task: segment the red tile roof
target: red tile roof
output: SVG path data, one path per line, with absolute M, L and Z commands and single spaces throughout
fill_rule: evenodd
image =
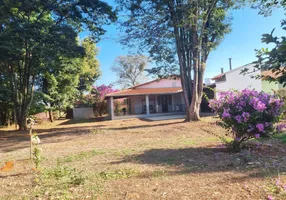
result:
M 282 76 L 283 74 L 283 73 L 278 71 L 274 72 L 273 72 L 270 70 L 266 71 L 262 71 L 262 73 L 261 74 L 266 77 L 278 78 Z
M 225 74 L 225 73 L 221 74 L 220 74 L 212 78 L 212 80 L 214 80 L 222 78 Z
M 135 88 L 133 89 L 129 89 L 116 92 L 107 94 L 106 97 L 122 97 L 126 96 L 143 95 L 160 94 L 172 94 L 182 92 L 182 88 Z
M 132 89 L 142 86 L 147 85 L 154 82 L 158 82 L 163 79 L 164 79 L 165 78 L 160 78 L 158 79 L 157 79 L 143 83 L 136 85 L 128 89 Z M 165 77 L 166 80 L 167 79 L 175 79 L 179 78 L 180 80 L 180 76 L 178 75 L 170 75 L 169 77 Z

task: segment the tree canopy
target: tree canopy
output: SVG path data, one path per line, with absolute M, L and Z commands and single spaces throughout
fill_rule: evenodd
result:
M 195 120 L 199 120 L 199 112 L 203 91 L 203 78 L 207 60 L 210 52 L 218 45 L 223 38 L 230 30 L 230 19 L 227 15 L 227 10 L 231 8 L 235 5 L 236 1 L 224 0 L 207 0 L 195 1 L 175 0 L 167 1 L 161 0 L 157 1 L 149 0 L 117 0 L 122 10 L 125 11 L 126 15 L 122 23 L 123 29 L 127 35 L 122 39 L 122 43 L 129 46 L 138 47 L 140 51 L 147 51 L 152 59 L 156 61 L 158 66 L 152 72 L 160 74 L 165 73 L 173 74 L 179 71 L 183 89 L 183 94 L 187 109 L 187 121 Z
M 126 88 L 134 86 L 146 80 L 146 76 L 144 74 L 144 70 L 145 70 L 148 63 L 148 59 L 146 56 L 142 55 L 128 55 L 126 56 L 120 56 L 116 58 L 112 67 L 111 66 L 111 70 L 117 74 L 118 78 L 116 82 L 118 84 L 119 84 L 124 88 Z
M 77 41 L 77 37 L 80 32 L 85 29 L 89 31 L 93 40 L 98 40 L 105 31 L 102 26 L 116 20 L 115 14 L 107 3 L 98 0 L 94 1 L 84 0 L 61 0 L 63 1 L 51 0 L 42 1 L 36 0 L 2 0 L 0 6 L 0 70 L 11 93 L 11 100 L 14 105 L 17 121 L 19 125 L 19 129 L 26 129 L 26 119 L 33 97 L 36 84 L 42 82 L 48 77 L 51 82 L 55 81 L 55 76 L 62 75 L 63 79 L 67 80 L 61 68 L 63 63 L 68 64 L 70 59 L 83 57 L 86 53 L 84 47 L 80 46 Z
M 266 44 L 270 46 L 270 48 L 263 48 L 259 50 L 255 50 L 258 60 L 254 62 L 259 70 L 266 71 L 271 71 L 272 74 L 263 75 L 252 78 L 261 78 L 268 81 L 280 83 L 286 86 L 286 65 L 285 67 L 286 59 L 286 40 L 285 36 L 279 37 L 275 36 L 275 26 L 274 29 L 269 33 L 263 34 L 261 41 Z M 286 7 L 286 0 L 267 0 L 257 1 L 253 0 L 253 5 L 251 6 L 259 10 L 259 14 L 266 16 L 270 15 L 274 9 L 281 8 L 285 11 Z M 286 19 L 281 20 L 281 26 L 284 31 L 286 31 Z M 241 74 L 253 73 L 248 71 L 250 69 L 243 69 Z

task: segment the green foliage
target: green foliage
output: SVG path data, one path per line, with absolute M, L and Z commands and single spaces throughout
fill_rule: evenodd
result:
M 96 44 L 93 42 L 91 38 L 85 38 L 82 42 L 81 46 L 85 49 L 85 55 L 82 61 L 81 66 L 81 70 L 80 74 L 79 79 L 78 89 L 81 93 L 85 91 L 90 91 L 92 86 L 97 78 L 101 75 L 101 72 L 99 68 L 99 61 L 95 58 L 98 54 L 98 49 L 96 48 Z
M 286 144 L 286 135 L 284 132 L 283 134 L 279 134 L 275 135 L 275 139 L 276 138 L 283 143 Z
M 191 38 L 194 33 L 198 37 L 203 38 L 204 44 L 203 48 L 208 52 L 215 48 L 219 43 L 225 34 L 230 31 L 230 18 L 228 18 L 226 10 L 233 5 L 233 1 L 218 1 L 214 7 L 211 6 L 212 1 L 195 1 L 191 2 L 187 1 L 182 1 L 178 2 L 174 1 L 158 1 L 154 2 L 150 0 L 139 1 L 137 0 L 116 0 L 120 4 L 120 8 L 128 14 L 121 26 L 127 35 L 120 41 L 125 45 L 144 51 L 148 51 L 150 56 L 156 63 L 158 67 L 148 70 L 149 72 L 158 74 L 159 76 L 163 76 L 177 74 L 179 73 L 178 67 L 179 61 L 176 54 L 177 54 L 179 50 L 176 46 L 176 36 L 181 37 L 174 32 L 176 27 L 181 29 L 182 37 L 185 36 L 184 41 L 177 41 L 178 42 L 182 42 L 181 50 L 185 51 L 187 49 L 191 50 L 194 46 L 196 41 L 188 38 L 188 33 Z M 204 23 L 207 23 L 203 33 L 194 29 L 190 30 L 193 24 L 192 23 L 196 17 L 195 12 L 197 6 L 201 11 L 198 17 L 199 22 L 197 28 L 201 28 Z M 176 17 L 176 21 L 172 20 Z
M 117 0 L 120 6 L 127 16 L 125 16 L 122 25 L 126 35 L 122 40 L 123 44 L 139 49 L 140 52 L 148 52 L 152 60 L 156 62 L 157 67 L 147 71 L 161 77 L 177 74 L 179 74 L 182 81 L 183 94 L 186 106 L 186 121 L 198 121 L 200 118 L 199 111 L 203 93 L 203 78 L 209 53 L 219 44 L 226 34 L 230 32 L 230 22 L 231 18 L 228 17 L 228 10 L 234 7 L 236 1 L 232 0 L 198 1 L 178 1 L 172 0 L 168 1 L 160 0 L 156 1 L 150 0 Z
M 70 191 L 70 188 L 84 184 L 84 183 L 86 179 L 83 175 L 82 172 L 75 169 L 64 166 L 61 165 L 59 161 L 58 160 L 56 167 L 43 170 L 43 171 L 39 176 L 37 179 L 37 185 L 34 192 L 36 197 L 45 197 L 51 199 L 57 198 L 64 199 L 71 199 L 73 196 Z
M 36 91 L 34 95 L 34 97 L 29 110 L 29 115 L 33 115 L 44 112 L 47 110 L 46 106 L 42 100 L 43 99 L 42 97 L 42 93 Z
M 35 165 L 35 168 L 38 169 L 40 168 L 40 165 L 43 159 L 42 155 L 41 154 L 41 149 L 39 147 L 40 140 L 36 132 L 34 132 L 31 139 L 32 139 L 33 146 L 32 157 L 33 155 L 32 159 Z
M 140 172 L 132 168 L 123 168 L 119 169 L 107 171 L 100 172 L 99 176 L 103 179 L 105 180 L 116 179 L 120 179 L 129 178 L 135 175 L 138 175 Z
M 1 78 L 4 77 L 6 83 L 12 95 L 11 99 L 16 109 L 17 120 L 20 129 L 26 129 L 26 119 L 34 94 L 34 88 L 42 87 L 46 90 L 42 91 L 46 95 L 46 99 L 53 99 L 58 105 L 70 98 L 71 90 L 73 91 L 74 85 L 78 86 L 78 78 L 79 74 L 85 74 L 81 71 L 81 67 L 74 67 L 81 57 L 85 55 L 85 48 L 78 45 L 77 38 L 78 34 L 84 29 L 88 30 L 93 40 L 97 40 L 106 31 L 101 27 L 116 19 L 115 14 L 107 3 L 100 1 L 72 1 L 66 0 L 60 1 L 46 0 L 48 1 L 28 0 L 2 0 L 0 6 L 0 64 Z M 61 94 L 59 98 L 55 98 L 57 92 Z M 68 95 L 65 95 L 61 92 L 66 90 Z M 48 105 L 51 109 L 54 105 Z M 44 84 L 47 83 L 48 87 Z
M 54 168 L 45 170 L 43 173 L 44 177 L 48 179 L 53 179 L 65 182 L 66 184 L 73 185 L 78 185 L 83 184 L 85 179 L 82 175 L 82 172 L 80 172 L 75 169 L 70 168 L 60 165 L 59 161 L 58 163 L 57 161 L 57 166 Z
M 93 151 L 82 152 L 78 154 L 75 154 L 68 156 L 65 157 L 60 160 L 62 162 L 71 162 L 84 160 L 90 158 L 91 158 L 97 155 L 101 155 L 105 153 L 105 152 L 97 150 L 91 150 Z
M 40 164 L 42 160 L 41 152 L 39 148 L 37 147 L 39 146 L 35 146 L 33 149 L 33 161 L 35 165 L 35 168 L 38 169 L 40 168 Z
M 271 49 L 263 48 L 259 50 L 254 50 L 256 51 L 256 55 L 258 59 L 255 63 L 257 69 L 264 71 L 269 71 L 273 73 L 268 73 L 257 76 L 253 76 L 253 78 L 258 78 L 272 82 L 280 83 L 286 86 L 286 69 L 285 65 L 286 59 L 286 39 L 285 35 L 280 38 L 274 36 L 275 26 L 270 34 L 263 34 L 261 41 L 267 45 L 271 45 Z M 273 10 L 278 8 L 282 8 L 286 11 L 286 1 L 282 0 L 260 0 L 262 1 L 253 0 L 253 7 L 259 9 L 261 15 L 267 16 L 271 14 Z M 281 20 L 281 26 L 284 31 L 286 31 L 286 19 Z M 251 74 L 248 69 L 245 69 L 240 73 L 245 74 Z
M 121 111 L 121 103 L 117 100 L 115 100 L 114 103 L 114 109 L 115 115 L 119 116 Z

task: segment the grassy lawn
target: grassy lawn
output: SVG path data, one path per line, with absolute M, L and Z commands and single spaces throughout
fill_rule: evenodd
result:
M 255 140 L 247 142 L 247 147 L 238 153 L 230 153 L 219 138 L 202 130 L 202 128 L 221 136 L 225 134 L 224 130 L 212 124 L 213 120 L 210 116 L 197 123 L 185 123 L 181 120 L 171 120 L 151 122 L 135 119 L 95 122 L 91 120 L 81 121 L 58 121 L 51 125 L 39 126 L 37 132 L 41 140 L 40 148 L 43 159 L 41 163 L 41 172 L 35 170 L 29 159 L 29 138 L 20 133 L 1 131 L 0 136 L 0 166 L 4 165 L 5 161 L 12 160 L 15 164 L 13 169 L 8 172 L 0 172 L 0 199 L 215 199 L 219 200 L 242 199 L 267 199 L 268 194 L 278 199 L 286 199 L 286 193 L 283 188 L 277 185 L 286 185 L 286 161 L 285 146 L 286 136 L 260 141 Z

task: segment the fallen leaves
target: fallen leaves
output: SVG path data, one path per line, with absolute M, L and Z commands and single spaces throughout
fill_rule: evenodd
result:
M 1 168 L 0 167 L 0 171 L 5 172 L 11 171 L 12 170 L 14 166 L 14 162 L 13 161 L 9 161 L 4 164 L 6 165 Z

